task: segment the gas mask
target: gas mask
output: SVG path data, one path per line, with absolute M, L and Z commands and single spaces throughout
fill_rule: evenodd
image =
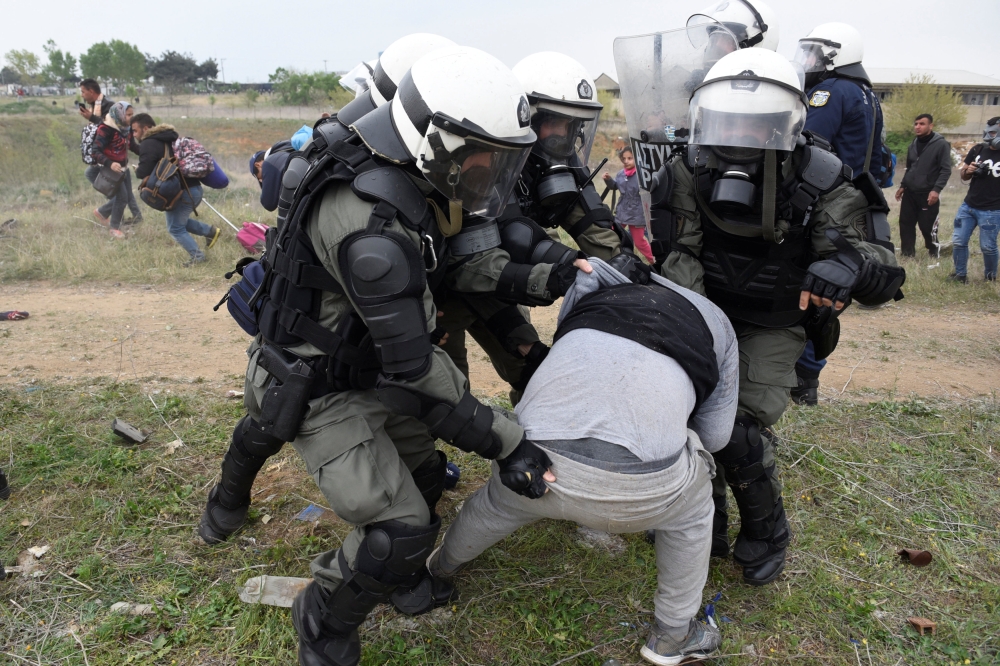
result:
M 584 118 L 543 108 L 533 115 L 531 126 L 539 138 L 532 150 L 531 159 L 537 168 L 538 174 L 535 179 L 536 201 L 542 208 L 551 209 L 567 205 L 579 192 L 577 176 L 582 174 L 596 131 L 597 112 L 588 111 L 591 117 Z
M 1000 149 L 1000 119 L 993 119 L 997 121 L 992 124 L 988 124 L 984 130 L 983 141 L 985 143 L 994 150 Z
M 734 215 L 745 215 L 751 213 L 756 196 L 756 184 L 764 159 L 764 149 L 723 146 L 712 146 L 711 150 L 717 161 L 717 171 L 723 176 L 715 182 L 710 200 L 714 207 L 724 213 Z

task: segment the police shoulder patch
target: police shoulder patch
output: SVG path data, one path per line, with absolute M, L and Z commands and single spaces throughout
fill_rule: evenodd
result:
M 809 105 L 813 107 L 822 107 L 829 101 L 831 94 L 829 91 L 824 91 L 818 90 L 814 92 L 809 101 Z

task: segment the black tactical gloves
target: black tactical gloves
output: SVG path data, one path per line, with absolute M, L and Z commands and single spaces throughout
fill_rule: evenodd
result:
M 575 281 L 576 276 L 579 269 L 571 263 L 563 263 L 553 265 L 545 287 L 552 297 L 563 297 Z
M 652 272 L 652 268 L 641 261 L 634 253 L 623 251 L 608 261 L 609 265 L 621 273 L 632 282 L 636 284 L 644 285 L 650 283 L 650 276 Z
M 500 478 L 503 485 L 518 494 L 531 499 L 541 498 L 547 490 L 543 475 L 553 464 L 545 452 L 525 437 L 507 458 L 497 460 L 500 470 Z
M 865 305 L 878 305 L 893 299 L 898 300 L 903 297 L 900 288 L 905 281 L 905 270 L 899 267 L 886 266 L 864 256 L 837 231 L 829 229 L 824 233 L 840 251 L 829 259 L 815 262 L 809 266 L 807 275 L 802 284 L 802 290 L 832 301 L 847 303 L 852 296 Z

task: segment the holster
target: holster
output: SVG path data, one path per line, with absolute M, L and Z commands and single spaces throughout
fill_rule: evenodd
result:
M 292 442 L 296 436 L 311 395 L 316 376 L 315 370 L 303 359 L 296 358 L 289 360 L 280 348 L 264 343 L 258 356 L 257 364 L 271 375 L 261 402 L 261 415 L 259 421 L 261 431 L 281 441 Z

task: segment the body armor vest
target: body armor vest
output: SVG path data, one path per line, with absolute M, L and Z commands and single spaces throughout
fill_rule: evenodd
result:
M 809 265 L 820 258 L 812 251 L 809 222 L 814 207 L 821 196 L 851 179 L 851 170 L 829 151 L 829 143 L 805 131 L 796 146 L 795 172 L 782 182 L 779 177 L 775 206 L 778 218 L 789 221 L 789 228 L 778 243 L 766 240 L 762 234 L 736 233 L 743 229 L 760 228 L 762 224 L 762 208 L 763 188 L 758 188 L 752 214 L 736 216 L 714 208 L 709 202 L 716 182 L 723 176 L 718 171 L 693 169 L 703 233 L 701 260 L 705 273 L 704 280 L 706 295 L 732 319 L 770 328 L 785 328 L 803 323 L 808 315 L 798 307 L 802 283 Z M 724 229 L 712 221 L 712 216 L 720 220 L 730 229 Z M 675 243 L 671 249 L 687 250 Z
M 327 187 L 335 183 L 348 183 L 358 198 L 375 203 L 368 227 L 385 226 L 395 218 L 422 238 L 421 250 L 428 273 L 428 283 L 434 285 L 443 280 L 448 249 L 425 198 L 407 173 L 399 166 L 382 164 L 360 145 L 360 138 L 338 123 L 328 123 L 315 129 L 313 142 L 291 156 L 282 179 L 282 192 L 277 225 L 268 233 L 265 253 L 262 260 L 266 273 L 253 303 L 260 333 L 267 343 L 286 349 L 309 342 L 325 355 L 312 363 L 325 371 L 329 390 L 372 389 L 381 368 L 368 329 L 359 315 L 352 310 L 340 319 L 334 331 L 318 323 L 323 292 L 345 293 L 344 287 L 323 266 L 304 227 Z

